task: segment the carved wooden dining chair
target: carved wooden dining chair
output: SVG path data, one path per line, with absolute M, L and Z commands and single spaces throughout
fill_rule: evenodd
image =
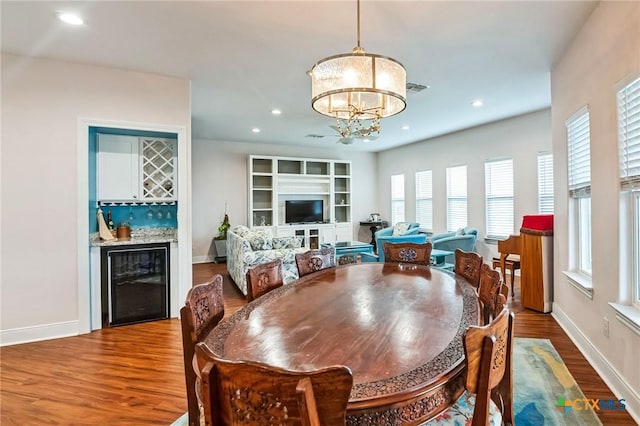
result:
M 487 265 L 483 263 L 480 272 L 480 283 L 478 289 L 478 296 L 480 304 L 483 324 L 488 324 L 493 316 L 502 286 L 502 284 L 499 273 Z
M 455 259 L 454 272 L 463 277 L 476 288 L 478 288 L 480 281 L 480 271 L 483 264 L 483 258 L 478 253 L 472 252 L 467 252 L 460 249 L 455 249 Z
M 430 242 L 424 243 L 412 243 L 408 242 L 396 243 L 384 242 L 383 247 L 385 262 L 395 262 L 412 263 L 426 265 L 430 265 L 430 260 L 432 249 L 432 245 Z
M 346 411 L 353 382 L 352 372 L 345 366 L 334 366 L 308 372 L 290 371 L 260 363 L 245 361 L 230 361 L 219 358 L 202 342 L 196 346 L 195 366 L 198 372 L 204 416 L 206 426 L 226 425 L 278 425 L 329 426 L 345 425 Z
M 354 264 L 358 262 L 358 254 L 344 254 L 342 255 L 337 257 L 337 265 L 340 266 L 351 264 Z
M 299 274 L 300 277 L 318 271 L 329 268 L 336 267 L 335 250 L 334 246 L 329 248 L 309 250 L 309 251 L 302 253 L 296 254 L 295 258 Z
M 282 265 L 282 259 L 275 259 L 275 260 L 257 265 L 249 269 L 246 274 L 247 290 L 246 301 L 250 302 L 274 289 L 283 286 Z
M 471 326 L 466 330 L 464 338 L 464 345 L 466 372 L 465 391 L 455 404 L 438 416 L 422 426 L 429 426 L 459 424 L 464 424 L 474 426 L 484 426 L 497 424 L 514 425 L 513 396 L 513 366 L 512 362 L 514 329 L 514 314 L 505 308 L 496 316 L 490 324 L 483 326 Z
M 203 339 L 213 327 L 217 325 L 224 315 L 223 286 L 223 276 L 217 273 L 208 282 L 193 286 L 187 293 L 185 304 L 180 310 L 180 314 L 182 330 L 183 352 L 188 408 L 189 426 L 198 426 L 200 414 L 196 392 L 196 374 L 193 368 L 193 361 L 195 350 L 195 345 Z

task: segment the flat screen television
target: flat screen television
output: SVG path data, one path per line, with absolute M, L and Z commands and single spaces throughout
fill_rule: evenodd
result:
M 315 223 L 323 221 L 323 200 L 285 200 L 285 223 Z

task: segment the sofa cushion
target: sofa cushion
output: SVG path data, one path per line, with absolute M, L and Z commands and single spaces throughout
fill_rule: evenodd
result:
M 237 226 L 233 228 L 232 232 L 233 232 L 237 235 L 244 238 L 247 234 L 251 232 L 249 228 L 245 226 L 241 225 L 237 225 Z
M 269 250 L 273 248 L 272 241 L 272 235 L 270 229 L 255 229 L 250 231 L 244 238 L 248 240 L 253 250 Z
M 280 249 L 301 248 L 302 244 L 303 237 L 299 236 L 289 236 L 285 237 L 276 237 L 272 238 L 272 245 L 273 249 Z
M 399 222 L 394 225 L 393 229 L 392 236 L 396 236 L 403 235 L 408 231 L 410 224 L 411 223 L 405 222 Z
M 283 265 L 295 263 L 295 255 L 306 251 L 306 248 L 297 248 L 295 249 L 281 249 L 261 250 L 244 252 L 243 257 L 243 263 L 248 267 L 263 263 L 277 259 L 282 259 Z

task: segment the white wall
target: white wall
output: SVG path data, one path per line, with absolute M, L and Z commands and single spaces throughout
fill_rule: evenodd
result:
M 77 333 L 79 314 L 78 287 L 78 250 L 86 250 L 88 260 L 88 246 L 79 248 L 77 242 L 79 217 L 77 211 L 79 181 L 87 177 L 78 175 L 78 138 L 79 118 L 176 125 L 190 129 L 190 87 L 188 81 L 161 76 L 86 65 L 2 54 L 2 172 L 1 241 L 2 247 L 0 325 L 2 341 L 20 341 L 23 335 L 35 340 Z
M 618 259 L 621 255 L 619 232 L 620 223 L 617 139 L 616 91 L 618 84 L 633 76 L 640 77 L 640 2 L 600 2 L 551 74 L 553 107 L 552 116 L 555 186 L 554 309 L 554 314 L 620 398 L 626 398 L 628 406 L 635 414 L 635 419 L 640 422 L 640 367 L 640 337 L 616 320 L 614 311 L 607 303 L 624 300 L 629 282 L 620 279 Z M 565 121 L 576 111 L 586 105 L 590 110 L 590 123 L 592 198 L 592 216 L 593 300 L 589 299 L 569 284 L 562 271 L 569 269 L 567 174 L 567 150 Z M 610 318 L 609 338 L 603 335 L 603 317 Z
M 225 202 L 232 227 L 240 224 L 247 225 L 247 159 L 249 154 L 347 160 L 352 160 L 352 211 L 354 238 L 369 243 L 371 234 L 368 229 L 359 227 L 358 222 L 367 218 L 371 212 L 377 211 L 378 199 L 375 183 L 377 179 L 376 164 L 377 154 L 352 151 L 349 147 L 339 146 L 327 148 L 307 148 L 296 146 L 255 144 L 194 139 L 192 146 L 192 164 L 193 258 L 194 262 L 212 261 L 215 255 L 212 240 L 217 234 L 217 228 L 223 218 Z
M 453 165 L 467 164 L 468 225 L 480 229 L 476 247 L 487 263 L 497 252 L 497 245 L 483 242 L 486 233 L 484 164 L 486 160 L 507 157 L 514 158 L 514 233 L 518 235 L 523 215 L 538 213 L 537 194 L 537 152 L 551 151 L 551 112 L 547 109 L 541 111 L 497 122 L 379 153 L 378 162 L 378 185 L 381 212 L 384 218 L 390 218 L 390 192 L 390 175 L 405 173 L 405 220 L 415 221 L 415 171 L 432 170 L 433 182 L 434 234 L 446 232 L 446 168 Z

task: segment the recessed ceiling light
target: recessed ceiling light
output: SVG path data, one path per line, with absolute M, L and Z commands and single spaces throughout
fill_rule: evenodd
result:
M 253 128 L 252 131 L 254 133 L 260 133 L 261 130 L 258 128 Z
M 483 106 L 483 100 L 479 99 L 472 101 L 471 104 L 474 107 L 479 107 Z
M 81 17 L 75 14 L 69 13 L 60 13 L 59 15 L 58 13 L 58 18 L 62 21 L 68 24 L 73 25 L 79 26 L 84 24 L 84 22 Z
M 280 115 L 282 114 L 281 110 L 277 109 L 274 109 L 270 112 L 274 115 Z
M 405 125 L 400 128 L 403 130 L 409 130 L 410 128 L 410 126 L 406 125 Z

